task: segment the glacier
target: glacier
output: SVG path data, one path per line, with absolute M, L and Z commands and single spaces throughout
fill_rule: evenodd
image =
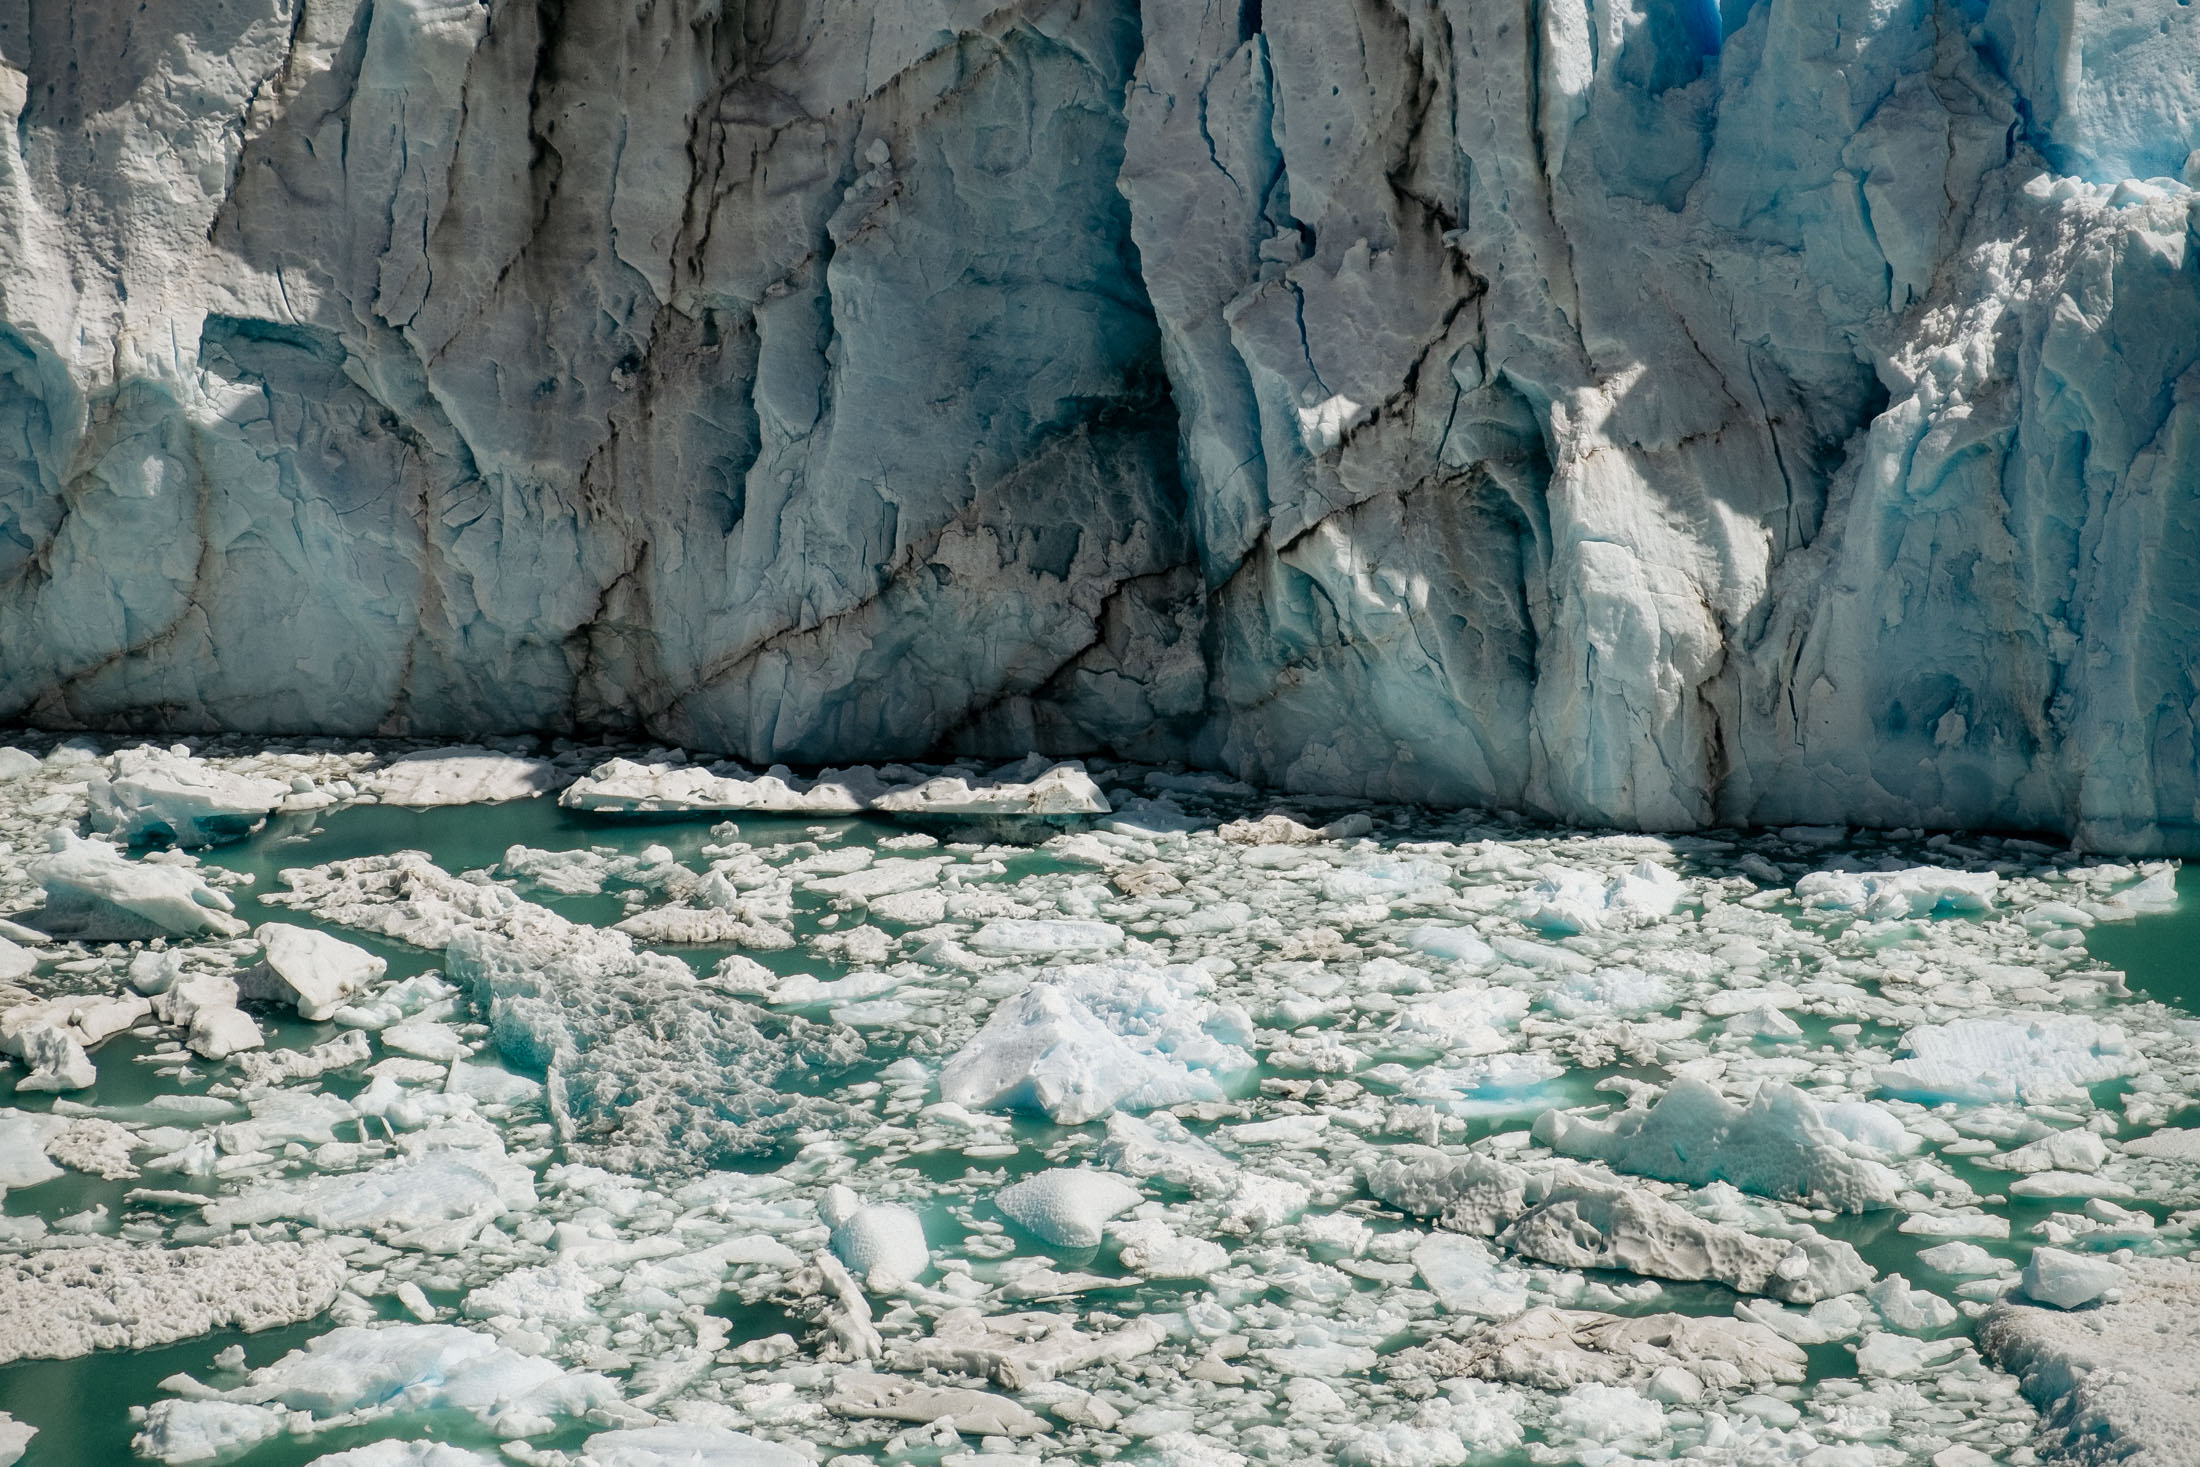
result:
M 796 766 L 952 752 L 1179 759 L 1296 792 L 1485 806 L 1627 828 L 1817 823 L 2043 829 L 2129 853 L 2200 851 L 2196 480 L 2200 482 L 2200 13 L 2176 0 L 1180 0 L 673 0 L 619 8 L 472 0 L 89 0 L 0 19 L 0 411 L 0 719 L 52 727 L 434 735 L 590 730 Z

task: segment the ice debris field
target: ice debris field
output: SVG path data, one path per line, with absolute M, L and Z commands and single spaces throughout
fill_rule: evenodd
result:
M 1181 1467 L 1675 1461 L 1851 1467 L 2194 1460 L 2200 1161 L 2194 972 L 2173 866 L 2122 864 L 2027 839 L 1814 828 L 1664 837 L 1539 828 L 1506 816 L 1273 797 L 1218 776 L 1098 762 L 761 772 L 645 749 L 209 742 L 161 748 L 17 733 L 0 764 L 0 1462 L 318 1463 L 322 1467 L 773 1467 L 1135 1462 Z

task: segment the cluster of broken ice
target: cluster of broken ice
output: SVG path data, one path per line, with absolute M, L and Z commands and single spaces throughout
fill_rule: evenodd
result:
M 1577 1461 L 1684 1454 L 1717 1461 L 2009 1459 L 2036 1417 L 1969 1335 L 1980 1319 L 2123 1308 L 2140 1263 L 2189 1251 L 2200 1191 L 2200 1132 L 2165 1125 L 2200 1086 L 2194 1022 L 2139 1000 L 2085 951 L 2086 933 L 2163 905 L 2169 875 L 2024 843 L 1811 833 L 1661 838 L 1541 832 L 1493 821 L 1371 808 L 1278 811 L 1229 781 L 1097 767 L 1106 813 L 1037 847 L 757 814 L 698 840 L 608 823 L 456 873 L 421 851 L 293 865 L 274 890 L 227 887 L 249 932 L 26 944 L 0 1008 L 0 1044 L 42 1073 L 100 1082 L 140 1055 L 170 1092 L 147 1104 L 24 1099 L 0 1116 L 0 1182 L 24 1196 L 71 1172 L 115 1189 L 99 1207 L 10 1209 L 17 1297 L 69 1351 L 289 1320 L 328 1311 L 331 1325 L 286 1358 L 175 1378 L 138 1423 L 141 1454 L 178 1463 L 352 1424 L 390 1437 L 358 1462 L 438 1463 L 424 1437 L 458 1422 L 457 1452 L 555 1461 L 548 1448 L 656 1467 L 655 1452 L 956 1454 L 972 1444 L 1087 1461 L 1135 1448 L 1169 1464 L 1304 1460 L 1438 1467 L 1536 1440 Z M 756 942 L 688 959 L 643 937 L 739 904 Z M 101 847 L 102 869 L 190 873 L 220 891 L 220 866 Z M 544 903 L 617 891 L 616 931 Z M 251 1288 L 193 1282 L 252 1248 Z M 1904 899 L 1828 903 L 1825 873 Z M 6 888 L 19 919 L 41 910 L 27 871 Z M 224 1049 L 217 1028 L 252 1023 L 260 1048 Z M 2050 1202 L 2038 1223 L 2011 1222 L 2014 1200 Z
M 615 758 L 567 786 L 559 801 L 570 808 L 598 813 L 764 814 L 794 816 L 837 816 L 869 811 L 909 817 L 1067 817 L 1109 813 L 1110 807 L 1079 761 L 1054 762 L 1036 754 L 986 774 L 975 771 L 934 774 L 900 765 L 824 770 L 812 779 L 803 779 L 781 764 L 758 776 L 729 763 L 702 768 L 672 757 L 649 762 Z

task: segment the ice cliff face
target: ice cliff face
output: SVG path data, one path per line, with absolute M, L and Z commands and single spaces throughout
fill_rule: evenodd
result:
M 2200 104 L 2200 10 L 2173 0 L 1017 0 L 640 0 L 156 0 L 27 6 L 0 4 L 0 439 L 0 718 L 68 724 L 407 732 L 608 726 L 764 761 L 1041 748 L 1189 758 L 1297 789 L 1501 805 L 1626 826 L 1811 821 L 2046 827 L 2125 849 L 2200 847 Z

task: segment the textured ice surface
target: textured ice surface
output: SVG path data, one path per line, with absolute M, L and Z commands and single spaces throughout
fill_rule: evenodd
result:
M 1660 830 L 1749 821 L 2070 829 L 2103 846 L 2191 848 L 2194 832 L 2190 493 L 2200 304 L 2192 258 L 2200 13 L 2182 3 L 1875 0 L 1361 7 L 910 0 L 511 16 L 483 0 L 253 9 L 179 0 L 148 25 L 129 4 L 41 7 L 7 57 L 0 221 L 11 261 L 0 314 L 0 715 L 97 724 L 444 733 L 582 725 L 681 740 L 761 766 L 1034 748 L 1192 758 L 1296 791 L 1462 801 Z
M 1757 1194 L 1798 1199 L 1853 1212 L 1895 1205 L 1902 1188 L 1901 1177 L 1872 1149 L 1838 1133 L 1812 1099 L 1787 1084 L 1767 1084 L 1745 1105 L 1735 1105 L 1701 1082 L 1681 1080 L 1647 1109 L 1630 1109 L 1607 1123 L 1571 1120 L 1556 1112 L 1539 1138 L 1568 1154 L 1600 1158 L 1620 1171 L 1701 1185 L 1724 1180 Z
M 2004 1019 L 1965 1019 L 1942 1025 L 1924 1025 L 1905 1034 L 1897 1062 L 1881 1071 L 1878 1084 L 1889 1093 L 1911 1098 L 1979 1103 L 2017 1099 L 2048 1101 L 2128 1073 L 2133 1063 L 2123 1030 L 2083 1016 L 2038 1015 Z
M 234 903 L 226 894 L 210 886 L 188 866 L 126 861 L 115 846 L 56 828 L 48 854 L 32 863 L 28 874 L 44 888 L 46 900 L 34 919 L 44 931 L 96 940 L 127 939 L 169 934 L 242 935 L 247 926 L 232 915 Z
M 2048 1452 L 2083 1462 L 2117 1460 L 2162 1467 L 2192 1462 L 2198 1451 L 2190 1433 L 2200 1402 L 2200 1370 L 2191 1351 L 2171 1342 L 2187 1339 L 2200 1273 L 2188 1260 L 2147 1259 L 2130 1266 L 2119 1301 L 2069 1313 L 2012 1298 L 1996 1306 L 1980 1330 L 1983 1343 L 1997 1360 L 2022 1378 L 2026 1394 L 2042 1408 L 2039 1443 Z
M 1142 1198 L 1137 1188 L 1111 1174 L 1082 1169 L 1054 1169 L 1025 1178 L 1003 1191 L 997 1202 L 1003 1213 L 1042 1240 L 1066 1248 L 1087 1248 L 1099 1245 L 1108 1221 L 1136 1205 Z
M 345 1279 L 342 1259 L 326 1246 L 240 1242 L 230 1246 L 157 1250 L 110 1244 L 54 1250 L 0 1263 L 0 1360 L 71 1357 L 103 1349 L 140 1349 L 227 1328 L 254 1331 L 311 1319 L 329 1307 Z
M 395 759 L 369 777 L 364 788 L 383 804 L 416 807 L 493 803 L 547 794 L 559 782 L 554 766 L 548 761 L 518 757 L 475 746 L 421 750 Z
M 1251 1027 L 1242 1012 L 1206 999 L 1209 976 L 1190 966 L 1162 969 L 1133 962 L 1072 967 L 1050 974 L 997 1008 L 983 1029 L 946 1064 L 939 1077 L 942 1099 L 979 1107 L 1030 1109 L 1068 1125 L 1094 1120 L 1114 1108 L 1141 1110 L 1222 1096 L 1226 1086 L 1251 1068 L 1251 1057 L 1242 1047 Z M 1036 941 L 1007 951 L 1051 950 Z M 1046 923 L 1047 928 L 1098 924 Z

